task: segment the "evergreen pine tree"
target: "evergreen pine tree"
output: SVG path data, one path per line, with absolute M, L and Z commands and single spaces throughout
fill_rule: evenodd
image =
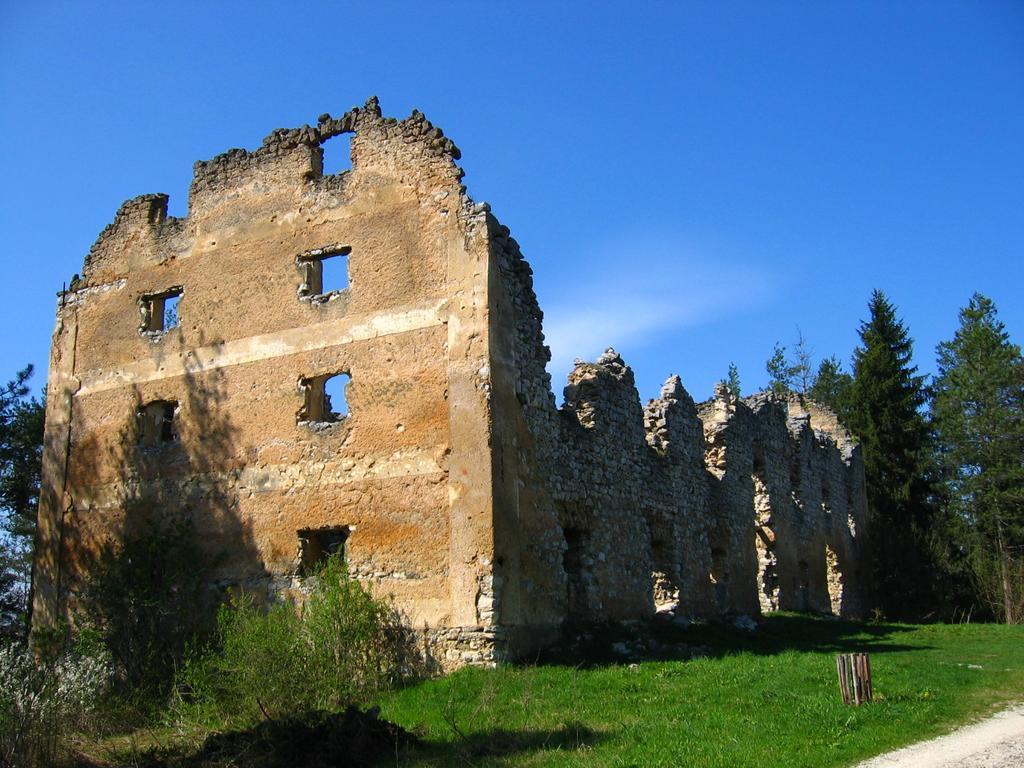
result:
M 807 392 L 808 396 L 813 400 L 829 407 L 839 416 L 841 421 L 846 424 L 848 420 L 849 400 L 853 379 L 851 375 L 843 370 L 842 363 L 835 355 L 822 360 L 813 381 Z
M 21 635 L 26 629 L 33 538 L 35 530 L 43 433 L 44 404 L 29 396 L 27 381 L 33 371 L 30 365 L 18 373 L 16 378 L 0 388 L 0 635 Z
M 874 291 L 869 304 L 870 318 L 859 327 L 861 345 L 854 351 L 853 380 L 849 396 L 848 425 L 862 446 L 867 486 L 869 532 L 873 562 L 872 573 L 876 604 L 890 617 L 921 618 L 930 611 L 930 559 L 926 542 L 931 521 L 929 500 L 930 470 L 928 428 L 921 410 L 927 399 L 922 376 L 916 375 L 917 367 L 912 365 L 912 341 L 892 305 L 881 291 Z
M 783 397 L 793 390 L 794 367 L 787 358 L 786 347 L 776 342 L 773 349 L 773 353 L 766 363 L 766 370 L 769 375 L 769 388 L 776 394 Z
M 730 362 L 728 369 L 726 384 L 733 397 L 738 398 L 741 396 L 741 384 L 737 366 L 732 362 Z
M 1019 346 L 1011 343 L 1003 323 L 998 320 L 994 302 L 977 292 L 959 315 L 960 326 L 952 340 L 938 344 L 938 375 L 935 381 L 932 411 L 935 430 L 940 444 L 947 499 L 966 541 L 962 541 L 977 588 L 996 614 L 1009 624 L 1024 621 L 1024 430 L 1024 359 Z

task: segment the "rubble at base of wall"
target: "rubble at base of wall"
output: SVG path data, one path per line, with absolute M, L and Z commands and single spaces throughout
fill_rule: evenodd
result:
M 543 649 L 556 642 L 564 633 L 565 625 L 561 623 L 552 624 L 486 627 L 473 626 L 448 628 L 426 628 L 419 631 L 432 662 L 441 672 L 449 672 L 464 666 L 496 667 L 498 663 L 533 658 Z
M 507 630 L 500 627 L 465 626 L 467 627 L 429 628 L 425 630 L 424 635 L 431 658 L 445 671 L 468 665 L 492 667 L 505 658 L 503 651 L 507 645 Z

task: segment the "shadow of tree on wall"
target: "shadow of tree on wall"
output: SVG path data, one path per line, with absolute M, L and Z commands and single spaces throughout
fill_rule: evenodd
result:
M 242 459 L 237 430 L 227 406 L 227 390 L 223 370 L 188 370 L 170 392 L 158 385 L 144 394 L 138 385 L 132 394 L 137 412 L 128 413 L 114 440 L 90 432 L 72 445 L 73 465 L 69 474 L 71 503 L 62 546 L 62 596 L 75 620 L 83 618 L 103 634 L 129 687 L 166 684 L 190 641 L 211 628 L 228 586 L 266 591 L 271 581 L 239 504 L 237 481 Z M 155 441 L 146 441 L 141 421 L 147 401 L 153 402 L 153 392 L 173 407 L 173 428 Z M 117 478 L 110 483 L 112 467 Z
M 900 634 L 916 629 L 905 625 L 867 623 L 785 614 L 775 614 L 760 618 L 754 631 L 739 629 L 726 620 L 686 625 L 662 617 L 625 624 L 605 624 L 574 627 L 565 631 L 559 642 L 531 658 L 521 660 L 525 664 L 542 664 L 588 668 L 647 661 L 664 661 L 722 657 L 739 653 L 773 655 L 789 651 L 828 653 L 868 652 L 873 654 L 928 649 L 923 645 L 907 645 L 899 641 Z

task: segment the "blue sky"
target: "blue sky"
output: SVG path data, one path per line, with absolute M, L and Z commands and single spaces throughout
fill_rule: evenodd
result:
M 83 256 L 124 199 L 152 191 L 171 194 L 171 214 L 184 214 L 192 164 L 236 146 L 255 148 L 273 128 L 313 122 L 323 111 L 338 114 L 376 93 L 386 114 L 402 117 L 418 107 L 461 147 L 470 195 L 490 203 L 531 261 L 555 359 L 550 367 L 558 393 L 574 357 L 592 358 L 612 343 L 634 368 L 642 398 L 654 397 L 666 376 L 676 372 L 699 401 L 735 361 L 746 392 L 764 385 L 773 342 L 793 343 L 799 326 L 816 355 L 849 358 L 871 289 L 884 289 L 910 328 L 919 367 L 931 373 L 936 343 L 953 335 L 958 310 L 977 289 L 993 298 L 1015 341 L 1024 341 L 1024 8 L 1021 2 L 680 3 L 384 2 L 363 3 L 159 2 L 105 3 L 0 0 L 0 152 L 6 182 L 0 186 L 2 344 L 0 378 L 31 362 L 43 384 L 56 292 L 81 266 Z

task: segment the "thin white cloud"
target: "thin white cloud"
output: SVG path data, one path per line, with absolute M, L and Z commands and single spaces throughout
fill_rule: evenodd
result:
M 640 240 L 633 239 L 630 246 L 605 247 L 586 258 L 587 276 L 572 281 L 573 289 L 553 295 L 545 304 L 545 337 L 553 355 L 549 368 L 555 382 L 562 380 L 577 358 L 592 360 L 608 346 L 634 348 L 662 342 L 670 335 L 764 304 L 777 293 L 776 281 L 764 270 L 736 262 L 732 263 L 716 255 L 699 256 L 676 239 L 655 239 L 648 236 Z

